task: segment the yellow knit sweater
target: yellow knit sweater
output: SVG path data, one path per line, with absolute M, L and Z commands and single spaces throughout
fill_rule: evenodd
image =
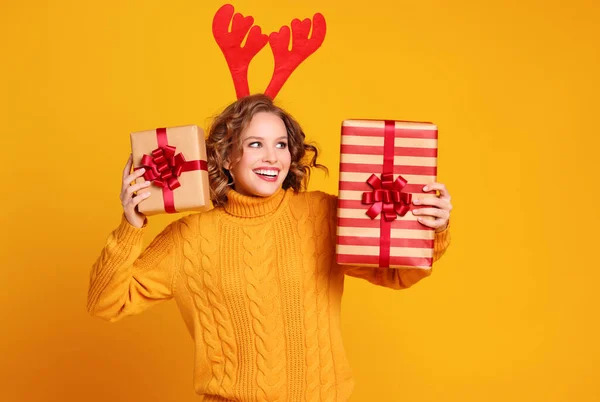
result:
M 119 227 L 111 233 L 91 273 L 88 301 L 89 314 L 113 321 L 139 312 L 174 297 L 195 344 L 195 390 L 209 401 L 348 401 L 353 388 L 353 382 L 343 346 L 340 328 L 340 311 L 344 274 L 360 277 L 380 285 L 398 289 L 409 287 L 427 275 L 429 271 L 340 267 L 335 262 L 336 197 L 320 192 L 279 191 L 269 198 L 246 197 L 231 190 L 227 207 L 187 216 L 169 224 L 142 253 L 142 237 L 145 229 L 132 227 L 123 216 Z M 434 261 L 443 254 L 450 242 L 449 229 L 435 236 Z

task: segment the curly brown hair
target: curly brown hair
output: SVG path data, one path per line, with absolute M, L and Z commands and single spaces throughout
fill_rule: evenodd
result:
M 305 142 L 305 135 L 299 123 L 288 113 L 274 104 L 270 98 L 263 94 L 256 94 L 241 98 L 230 105 L 214 119 L 210 128 L 206 144 L 207 150 L 207 159 L 211 198 L 215 206 L 224 206 L 227 202 L 227 196 L 232 180 L 228 170 L 223 167 L 228 160 L 231 166 L 240 160 L 229 160 L 230 156 L 237 150 L 237 155 L 241 155 L 243 151 L 241 139 L 241 134 L 250 123 L 254 115 L 260 112 L 270 112 L 281 118 L 285 125 L 288 137 L 288 148 L 291 155 L 291 163 L 289 171 L 282 184 L 283 189 L 291 188 L 296 192 L 307 187 L 310 176 L 311 168 L 319 168 L 328 171 L 325 166 L 317 163 L 318 149 L 313 145 Z M 311 157 L 306 156 L 311 153 Z

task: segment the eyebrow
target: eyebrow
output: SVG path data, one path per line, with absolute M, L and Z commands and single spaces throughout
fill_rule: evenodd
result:
M 255 136 L 252 136 L 245 138 L 244 141 L 251 140 L 249 139 L 260 140 L 264 140 L 264 138 L 262 137 Z M 286 136 L 282 136 L 275 139 L 278 140 L 284 139 L 286 140 L 288 139 L 287 134 Z

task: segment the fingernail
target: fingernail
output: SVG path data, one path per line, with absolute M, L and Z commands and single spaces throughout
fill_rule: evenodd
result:
M 423 222 L 423 218 L 420 218 L 419 216 L 418 220 L 419 222 Z
M 419 199 L 415 199 L 414 202 L 414 204 L 418 205 L 419 203 L 420 205 L 420 200 Z
M 147 181 L 143 184 L 147 185 L 150 185 L 150 181 Z
M 415 214 L 419 212 L 419 210 L 417 209 L 415 209 L 411 211 L 413 212 L 411 213 Z
M 144 193 L 145 198 L 146 197 L 150 196 L 150 192 L 145 192 L 147 193 Z
M 423 191 L 428 191 L 428 187 L 426 185 L 424 188 L 423 186 Z
M 140 172 L 145 172 L 145 168 L 140 168 L 140 170 L 139 168 Z

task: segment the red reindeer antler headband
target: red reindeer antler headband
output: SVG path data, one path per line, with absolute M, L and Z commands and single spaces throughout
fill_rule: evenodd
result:
M 265 92 L 270 98 L 274 99 L 292 73 L 300 64 L 320 47 L 324 40 L 326 32 L 326 23 L 323 15 L 319 13 L 315 14 L 312 21 L 308 18 L 301 21 L 295 18 L 291 23 L 292 45 L 291 50 L 288 50 L 290 39 L 290 27 L 283 25 L 278 32 L 273 32 L 269 36 L 261 33 L 261 28 L 257 25 L 253 25 L 254 19 L 250 16 L 245 17 L 239 13 L 234 14 L 234 7 L 230 4 L 225 4 L 216 13 L 213 20 L 213 35 L 224 55 L 231 73 L 238 99 L 250 94 L 248 79 L 248 67 L 251 60 L 268 42 L 273 52 L 275 64 L 273 76 Z M 242 40 L 247 36 L 245 45 L 241 47 Z M 312 36 L 308 37 L 312 24 Z M 231 31 L 228 30 L 231 21 Z

